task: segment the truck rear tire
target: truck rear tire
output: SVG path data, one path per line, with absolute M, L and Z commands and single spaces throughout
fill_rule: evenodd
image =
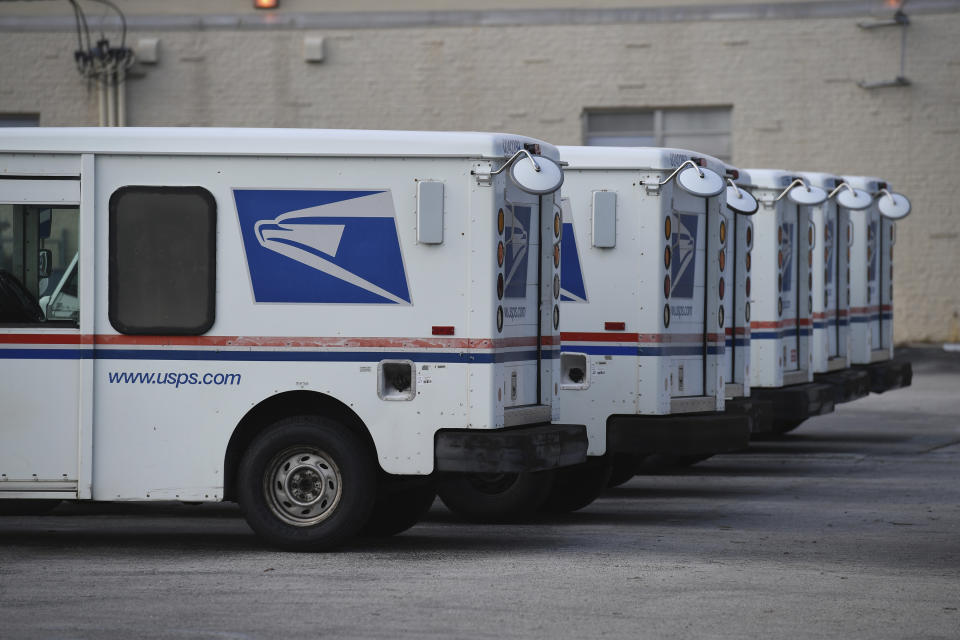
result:
M 614 454 L 612 457 L 612 472 L 607 487 L 610 488 L 621 486 L 630 480 L 636 475 L 641 456 L 630 454 Z
M 297 416 L 280 420 L 256 437 L 243 455 L 237 476 L 238 500 L 242 511 L 252 529 L 269 544 L 286 550 L 301 551 L 331 549 L 357 534 L 370 517 L 376 493 L 376 465 L 364 443 L 356 434 L 334 421 L 320 416 Z
M 679 455 L 671 454 L 651 454 L 643 459 L 639 464 L 637 470 L 637 474 L 655 474 L 677 469 L 686 468 L 712 457 L 713 454 Z
M 552 513 L 569 513 L 585 507 L 592 503 L 607 487 L 613 470 L 613 466 L 607 457 L 588 458 L 588 462 L 555 470 L 555 481 L 548 497 L 541 508 L 542 511 Z
M 530 473 L 479 474 L 452 474 L 440 480 L 438 494 L 443 503 L 454 513 L 469 521 L 482 523 L 515 522 L 532 517 L 547 499 L 554 482 L 553 470 Z
M 43 515 L 48 513 L 60 504 L 61 500 L 31 499 L 0 499 L 0 516 L 16 516 Z
M 361 531 L 361 535 L 373 537 L 389 537 L 407 530 L 417 524 L 429 510 L 437 495 L 436 482 L 430 478 L 422 482 L 410 482 L 385 480 L 380 483 L 371 515 Z

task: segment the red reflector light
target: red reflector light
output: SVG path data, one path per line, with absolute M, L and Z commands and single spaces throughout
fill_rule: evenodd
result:
M 278 6 L 279 0 L 254 0 L 254 8 L 259 9 L 276 9 Z
M 432 335 L 454 335 L 455 330 L 454 326 L 432 326 Z
M 625 322 L 605 322 L 604 328 L 608 331 L 621 331 L 625 330 Z

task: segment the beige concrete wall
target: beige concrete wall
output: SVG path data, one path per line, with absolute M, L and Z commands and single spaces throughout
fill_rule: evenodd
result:
M 676 22 L 640 24 L 297 30 L 132 31 L 130 40 L 148 36 L 161 38 L 160 63 L 140 66 L 128 85 L 129 122 L 133 125 L 186 125 L 500 130 L 537 136 L 558 144 L 582 143 L 582 113 L 589 108 L 731 105 L 733 161 L 741 166 L 779 167 L 882 176 L 913 199 L 915 213 L 899 225 L 896 251 L 895 340 L 960 340 L 960 191 L 960 13 L 912 15 L 906 44 L 909 87 L 863 90 L 856 82 L 889 80 L 899 73 L 900 28 L 858 29 L 857 18 Z M 96 125 L 97 95 L 73 69 L 72 53 L 77 42 L 69 31 L 0 34 L 0 112 L 40 112 L 43 125 Z M 305 63 L 301 54 L 304 35 L 324 35 L 327 55 L 323 64 Z

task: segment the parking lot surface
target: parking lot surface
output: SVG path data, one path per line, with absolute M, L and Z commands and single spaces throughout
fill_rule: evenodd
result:
M 579 512 L 520 525 L 469 525 L 458 522 L 437 502 L 425 521 L 394 539 L 362 541 L 332 554 L 279 553 L 260 544 L 233 505 L 129 504 L 63 504 L 49 516 L 0 518 L 0 638 L 488 638 L 699 637 L 722 638 L 958 638 L 960 624 L 960 355 L 925 348 L 900 351 L 914 361 L 914 386 L 840 406 L 834 414 L 810 420 L 781 440 L 754 443 L 746 452 L 720 456 L 676 473 L 637 477 Z

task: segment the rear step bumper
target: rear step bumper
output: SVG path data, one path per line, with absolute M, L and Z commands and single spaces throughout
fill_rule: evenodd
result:
M 834 400 L 836 404 L 846 403 L 868 395 L 871 390 L 871 375 L 862 369 L 850 368 L 827 373 L 815 374 L 815 381 L 820 383 L 832 385 L 835 393 Z
M 700 413 L 655 416 L 639 415 L 612 415 L 607 420 L 607 453 L 695 455 L 718 453 L 742 449 L 748 445 L 750 433 L 750 422 L 748 416 L 735 412 L 708 412 Z
M 586 427 L 582 425 L 569 425 L 544 423 L 512 428 L 488 430 L 484 429 L 450 429 L 438 431 L 435 436 L 435 470 L 442 472 L 492 473 L 511 473 L 539 471 L 568 466 L 585 462 L 588 443 Z
M 901 360 L 889 360 L 863 365 L 854 365 L 857 370 L 866 371 L 870 378 L 870 392 L 879 393 L 892 389 L 910 386 L 912 382 L 912 366 L 909 361 Z
M 735 398 L 727 398 L 725 402 L 725 412 L 731 414 L 737 414 L 745 416 L 749 422 L 751 433 L 761 432 L 765 428 L 769 431 L 769 426 L 772 422 L 772 405 L 768 402 L 760 400 L 756 400 L 751 397 L 737 397 Z
M 754 433 L 782 432 L 799 424 L 808 418 L 833 412 L 835 404 L 835 390 L 832 385 L 813 382 L 785 387 L 771 388 L 755 387 L 751 389 L 751 399 L 753 403 L 762 403 L 768 405 L 760 411 L 767 417 L 754 423 Z

